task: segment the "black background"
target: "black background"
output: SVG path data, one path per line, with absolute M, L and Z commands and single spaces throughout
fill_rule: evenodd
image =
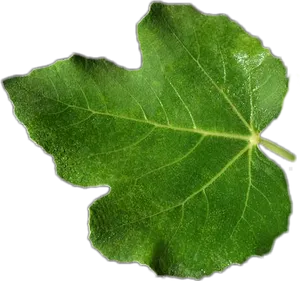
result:
M 3 227 L 7 236 L 6 247 L 10 248 L 5 261 L 17 269 L 11 273 L 15 274 L 46 275 L 47 277 L 60 275 L 66 277 L 74 276 L 86 278 L 93 276 L 99 279 L 107 279 L 106 275 L 115 278 L 118 273 L 122 279 L 125 274 L 115 272 L 135 271 L 135 267 L 130 265 L 99 265 L 101 259 L 95 258 L 94 251 L 86 248 L 88 243 L 80 231 L 80 224 L 83 226 L 87 218 L 87 211 L 83 206 L 96 195 L 92 193 L 72 192 L 72 187 L 66 184 L 60 184 L 49 164 L 48 156 L 40 152 L 32 153 L 34 145 L 28 144 L 24 145 L 24 136 L 17 136 L 11 120 L 7 127 L 7 100 L 1 96 L 1 198 L 4 206 Z M 144 2 L 120 1 L 122 5 L 116 2 L 108 2 L 93 4 L 74 2 L 64 7 L 60 4 L 42 2 L 31 7 L 27 2 L 25 7 L 15 3 L 15 7 L 3 6 L 1 13 L 2 26 L 1 31 L 0 74 L 2 78 L 17 72 L 29 71 L 32 64 L 48 64 L 48 56 L 61 56 L 68 55 L 75 49 L 85 55 L 97 57 L 102 56 L 112 56 L 116 62 L 123 64 L 136 63 L 135 41 L 136 37 L 136 15 L 145 14 Z M 296 63 L 298 46 L 292 41 L 296 36 L 296 9 L 286 1 L 285 6 L 269 6 L 261 7 L 257 4 L 238 1 L 240 6 L 236 7 L 228 2 L 227 6 L 234 7 L 228 12 L 234 17 L 243 16 L 239 18 L 242 24 L 248 24 L 249 31 L 261 32 L 265 44 L 272 48 L 274 54 L 287 57 L 289 63 Z M 292 275 L 295 270 L 295 265 L 263 265 L 246 266 L 246 275 L 255 274 L 264 277 L 274 272 Z M 212 1 L 201 1 L 200 8 L 224 7 L 226 1 L 219 4 Z M 144 275 L 140 272 L 125 275 L 139 280 L 150 279 L 152 275 Z M 229 280 L 231 275 L 221 274 L 218 279 Z M 289 119 L 297 119 L 293 114 L 297 110 L 289 110 Z M 58 46 L 78 46 L 90 48 L 63 48 Z M 292 251 L 288 255 L 295 255 Z M 199 6 L 199 1 L 195 3 Z

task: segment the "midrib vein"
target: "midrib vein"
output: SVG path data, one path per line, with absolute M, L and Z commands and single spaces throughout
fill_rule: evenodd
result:
M 228 162 L 222 169 L 222 170 L 217 173 L 214 177 L 198 190 L 189 196 L 182 204 L 184 204 L 193 197 L 203 191 L 216 181 L 220 176 L 224 174 L 226 170 L 236 162 L 244 153 L 250 149 L 250 146 L 248 145 L 243 149 Z
M 252 132 L 252 128 L 251 127 L 248 123 L 243 116 L 232 102 L 226 94 L 217 84 L 214 80 L 204 68 L 200 62 L 196 59 L 184 44 L 182 41 L 176 34 L 172 29 L 170 25 L 167 20 L 163 17 L 163 18 L 169 29 L 172 34 L 180 44 L 185 51 L 186 51 L 189 56 L 197 65 L 218 91 L 223 96 L 226 101 L 231 107 L 235 113 L 243 123 L 249 130 L 251 132 Z
M 198 189 L 194 192 L 189 195 L 186 199 L 179 203 L 170 207 L 148 216 L 141 218 L 137 220 L 126 223 L 123 224 L 118 226 L 107 229 L 106 232 L 118 229 L 127 225 L 135 224 L 144 220 L 149 219 L 153 217 L 158 216 L 162 214 L 170 211 L 180 207 L 184 209 L 186 203 L 191 199 L 201 192 L 205 192 L 205 190 L 209 187 L 226 172 L 228 168 L 229 168 L 246 152 L 250 149 L 250 145 L 248 145 L 245 147 L 238 153 L 216 174 L 205 184 Z
M 44 98 L 63 104 L 71 108 L 73 108 L 90 112 L 97 115 L 106 116 L 121 119 L 127 120 L 135 122 L 143 123 L 151 125 L 157 127 L 157 128 L 168 129 L 176 131 L 188 132 L 192 133 L 199 134 L 206 136 L 220 137 L 234 139 L 238 139 L 246 141 L 250 141 L 251 135 L 243 135 L 221 132 L 208 131 L 197 127 L 196 129 L 190 128 L 177 127 L 170 125 L 166 125 L 158 123 L 153 121 L 142 119 L 138 119 L 131 117 L 124 116 L 118 115 L 112 113 L 102 112 L 96 111 L 89 108 L 80 107 L 75 105 L 71 105 L 63 102 L 62 101 L 53 99 L 49 97 L 47 97 L 43 95 Z

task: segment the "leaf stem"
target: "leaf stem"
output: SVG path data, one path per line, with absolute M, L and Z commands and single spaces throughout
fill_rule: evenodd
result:
M 290 161 L 295 161 L 296 157 L 293 153 L 275 143 L 271 141 L 260 137 L 259 142 L 259 144 L 263 145 L 266 148 L 276 154 Z

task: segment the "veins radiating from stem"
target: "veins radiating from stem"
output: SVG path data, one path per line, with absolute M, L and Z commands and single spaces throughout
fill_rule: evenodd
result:
M 249 72 L 248 81 L 248 89 L 250 101 L 250 125 L 253 131 L 254 131 L 253 126 L 253 116 L 254 112 L 253 101 L 252 89 L 251 72 Z
M 131 121 L 136 122 L 143 123 L 155 126 L 155 127 L 164 129 L 168 129 L 176 131 L 188 132 L 192 133 L 199 134 L 206 136 L 223 137 L 223 138 L 238 139 L 250 142 L 252 136 L 250 135 L 242 135 L 230 133 L 226 133 L 214 131 L 208 131 L 197 127 L 197 129 L 189 128 L 176 127 L 174 126 L 157 123 L 153 121 L 133 118 L 134 117 L 130 117 L 103 112 L 101 112 L 74 105 L 71 105 L 54 99 L 43 95 L 44 98 L 60 103 L 65 105 L 75 109 L 88 111 L 94 114 L 104 116 L 108 116 L 114 118 L 122 119 Z
M 244 124 L 249 130 L 251 132 L 252 132 L 252 128 L 251 127 L 230 99 L 226 94 L 217 84 L 205 69 L 202 65 L 193 55 L 185 45 L 182 41 L 176 34 L 171 27 L 168 21 L 163 17 L 163 19 L 168 27 L 171 33 L 193 61 L 197 64 L 199 68 L 209 80 L 218 91 L 224 97 L 226 101 L 231 107 L 235 113 Z
M 121 225 L 108 229 L 105 231 L 110 231 L 118 229 L 127 225 L 134 224 L 153 217 L 170 211 L 180 207 L 184 207 L 184 206 L 188 201 L 201 192 L 205 192 L 205 190 L 209 187 L 229 169 L 242 155 L 250 149 L 250 145 L 248 145 L 240 151 L 216 174 L 213 178 L 203 185 L 199 187 L 199 189 L 194 192 L 187 197 L 186 199 L 179 203 L 175 205 L 160 211 L 156 213 L 136 220 L 131 222 L 125 223 Z

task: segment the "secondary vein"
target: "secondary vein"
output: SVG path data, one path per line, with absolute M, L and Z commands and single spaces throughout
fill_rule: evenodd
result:
M 231 233 L 230 237 L 231 239 L 234 233 L 235 233 L 236 229 L 241 221 L 241 220 L 245 220 L 248 223 L 245 218 L 244 215 L 248 206 L 249 197 L 250 191 L 252 184 L 252 149 L 251 146 L 248 152 L 248 179 L 249 181 L 247 190 L 246 197 L 243 210 L 241 215 L 239 219 L 234 227 L 232 232 Z
M 195 61 L 198 66 L 218 91 L 222 94 L 225 99 L 229 104 L 233 110 L 239 118 L 249 130 L 251 132 L 252 132 L 252 128 L 251 127 L 248 123 L 243 116 L 232 102 L 226 94 L 217 84 L 204 68 L 201 64 L 192 54 L 176 34 L 171 28 L 168 22 L 165 18 L 163 18 L 167 25 L 169 29 L 172 34 L 180 44 L 183 48 L 188 54 L 193 61 Z
M 166 77 L 167 80 L 180 100 L 188 113 L 191 119 L 193 126 L 194 130 L 195 129 L 197 128 L 195 122 L 195 121 L 191 112 L 189 108 L 182 98 L 178 91 L 177 90 L 168 78 Z
M 208 131 L 197 127 L 197 129 L 189 128 L 176 127 L 176 126 L 161 124 L 153 121 L 142 119 L 137 119 L 132 117 L 117 115 L 112 113 L 102 112 L 96 111 L 91 109 L 65 103 L 61 101 L 50 98 L 43 95 L 44 98 L 63 104 L 70 107 L 71 108 L 88 111 L 92 113 L 97 115 L 108 116 L 114 118 L 122 119 L 152 125 L 158 128 L 168 129 L 178 131 L 188 132 L 202 135 L 207 136 L 221 137 L 233 139 L 238 139 L 246 141 L 250 141 L 251 135 L 242 135 L 230 133 L 226 133 L 213 131 Z
M 216 181 L 219 177 L 223 175 L 227 169 L 235 163 L 245 152 L 249 150 L 250 145 L 248 145 L 237 154 L 219 171 L 212 179 L 202 186 L 196 191 L 190 195 L 183 201 L 166 209 L 160 211 L 156 213 L 136 220 L 131 222 L 125 223 L 121 225 L 108 229 L 105 231 L 110 231 L 115 230 L 124 226 L 137 223 L 150 218 L 153 217 L 157 216 L 163 213 L 165 213 L 177 208 L 181 207 L 184 209 L 185 204 L 192 198 L 201 192 L 203 192 Z
M 248 151 L 250 146 L 248 145 L 243 149 L 234 157 L 217 173 L 214 177 L 198 190 L 189 196 L 183 203 L 184 204 L 193 197 L 197 195 L 199 193 L 205 190 L 214 182 L 233 164 L 247 151 Z
M 160 167 L 154 169 L 140 176 L 136 179 L 136 182 L 140 179 L 150 174 L 167 167 L 171 166 L 180 162 L 186 158 L 190 155 L 199 147 L 203 140 L 204 140 L 205 136 L 201 136 L 197 143 L 190 149 L 187 153 L 171 162 Z
M 161 100 L 157 94 L 156 91 L 155 92 L 151 85 L 146 78 L 143 77 L 146 82 L 151 90 L 154 94 L 161 107 L 163 111 L 168 125 L 170 125 L 169 117 L 168 116 L 165 108 Z

